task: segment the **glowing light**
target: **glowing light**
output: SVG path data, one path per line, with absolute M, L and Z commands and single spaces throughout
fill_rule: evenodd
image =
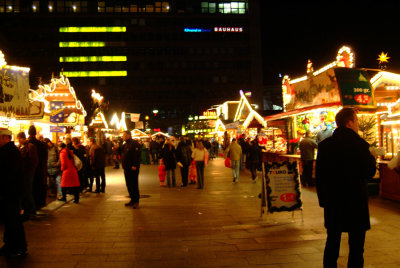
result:
M 91 97 L 96 101 L 100 103 L 103 99 L 103 96 L 102 96 L 93 89 L 92 90 Z
M 377 59 L 379 62 L 379 64 L 386 63 L 384 62 L 388 63 L 388 59 L 390 59 L 390 57 L 388 57 L 388 53 L 381 52 L 380 56 L 379 54 Z
M 59 60 L 61 62 L 120 62 L 127 61 L 127 56 L 75 56 L 76 57 L 72 56 L 68 57 L 60 57 Z
M 95 41 L 88 41 L 84 42 L 59 42 L 59 47 L 105 47 L 105 42 Z
M 43 110 L 47 113 L 50 113 L 50 102 L 45 98 L 48 96 L 67 96 L 71 94 L 75 101 L 75 105 L 70 105 L 72 106 L 68 108 L 75 108 L 81 111 L 84 117 L 87 115 L 87 114 L 81 102 L 77 98 L 74 89 L 70 84 L 69 80 L 61 74 L 61 77 L 57 79 L 58 78 L 52 78 L 50 84 L 40 85 L 39 86 L 38 90 L 34 90 L 30 89 L 29 98 L 34 101 L 43 102 L 45 106 Z M 63 86 L 67 87 L 70 93 L 57 93 L 55 92 L 58 87 L 63 87 Z
M 0 51 L 0 66 L 7 65 L 7 62 L 5 60 L 5 56 L 1 50 Z
M 126 27 L 120 27 L 116 26 L 112 27 L 96 27 L 92 26 L 94 27 L 61 27 L 59 28 L 59 32 L 68 33 L 88 32 L 99 32 L 97 33 L 104 32 L 126 32 Z
M 61 73 L 69 77 L 120 77 L 127 76 L 127 71 L 125 70 L 120 70 L 116 71 L 66 71 Z
M 123 131 L 127 130 L 127 128 L 125 118 L 125 112 L 122 112 L 121 117 L 121 119 L 119 119 L 116 113 L 114 114 L 110 123 L 110 125 L 112 125 L 116 126 L 116 129 Z

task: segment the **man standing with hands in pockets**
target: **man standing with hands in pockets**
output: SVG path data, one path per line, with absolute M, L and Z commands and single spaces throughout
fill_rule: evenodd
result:
M 139 188 L 138 178 L 139 174 L 141 157 L 141 147 L 137 141 L 132 139 L 130 131 L 124 131 L 123 137 L 124 143 L 122 147 L 122 154 L 121 158 L 122 166 L 124 170 L 125 179 L 130 198 L 130 202 L 126 203 L 125 206 L 131 206 L 135 209 L 139 208 L 139 201 L 140 197 Z
M 325 247 L 323 263 L 325 267 L 337 267 L 342 232 L 348 232 L 349 248 L 348 267 L 363 267 L 364 261 L 363 257 L 365 237 L 366 232 L 370 227 L 370 221 L 368 203 L 367 180 L 373 177 L 376 171 L 376 166 L 375 159 L 371 154 L 369 150 L 369 144 L 358 135 L 359 124 L 356 112 L 350 108 L 344 108 L 337 113 L 335 120 L 338 127 L 334 132 L 332 136 L 322 141 L 318 146 L 318 150 L 316 168 L 316 180 L 317 192 L 320 206 L 324 208 L 325 229 L 327 229 L 327 238 Z

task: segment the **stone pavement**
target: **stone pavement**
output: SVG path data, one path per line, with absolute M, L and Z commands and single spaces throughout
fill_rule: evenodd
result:
M 138 210 L 123 206 L 128 200 L 122 170 L 107 169 L 107 185 L 105 194 L 84 193 L 79 204 L 71 202 L 64 205 L 57 201 L 52 204 L 51 211 L 48 215 L 25 223 L 29 252 L 27 257 L 20 259 L 6 259 L 0 256 L 0 267 L 272 267 L 322 267 L 322 257 L 326 235 L 323 226 L 323 211 L 318 206 L 315 189 L 302 189 L 303 211 L 303 219 L 300 210 L 294 213 L 284 212 L 265 215 L 260 219 L 260 180 L 252 184 L 249 172 L 242 172 L 239 184 L 232 183 L 231 171 L 223 166 L 223 159 L 219 158 L 211 161 L 206 170 L 204 190 L 198 190 L 194 186 L 170 188 L 159 187 L 157 166 L 145 165 L 141 167 L 140 180 L 142 199 Z M 400 204 L 374 197 L 370 200 L 370 209 L 372 220 L 372 229 L 367 234 L 365 250 L 365 267 L 400 267 Z M 339 267 L 345 267 L 348 253 L 347 235 L 343 235 Z M 180 185 L 179 169 L 177 169 L 177 184 Z

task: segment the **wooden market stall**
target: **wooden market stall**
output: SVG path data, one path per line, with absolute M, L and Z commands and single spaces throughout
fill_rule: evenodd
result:
M 305 76 L 293 80 L 286 76 L 282 80 L 282 88 L 284 112 L 279 114 L 263 117 L 267 124 L 266 130 L 268 139 L 267 146 L 267 151 L 263 155 L 263 161 L 290 160 L 294 160 L 299 162 L 301 169 L 300 157 L 298 147 L 301 139 L 306 131 L 310 130 L 317 142 L 321 141 L 325 138 L 330 136 L 336 127 L 335 120 L 335 114 L 343 107 L 356 107 L 359 111 L 360 121 L 375 119 L 376 115 L 375 111 L 376 105 L 374 98 L 374 89 L 369 81 L 370 77 L 366 70 L 354 68 L 354 55 L 350 48 L 346 47 L 342 47 L 338 52 L 336 60 L 315 72 L 310 60 L 307 65 L 307 72 Z M 374 135 L 378 128 L 374 128 Z M 376 139 L 376 135 L 372 137 Z

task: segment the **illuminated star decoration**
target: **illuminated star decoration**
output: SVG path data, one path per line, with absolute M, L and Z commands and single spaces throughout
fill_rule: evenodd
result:
M 390 57 L 388 57 L 388 53 L 381 52 L 381 53 L 382 54 L 378 55 L 378 59 L 377 59 L 379 62 L 379 64 L 386 63 L 384 62 L 388 63 L 388 59 L 390 59 Z

